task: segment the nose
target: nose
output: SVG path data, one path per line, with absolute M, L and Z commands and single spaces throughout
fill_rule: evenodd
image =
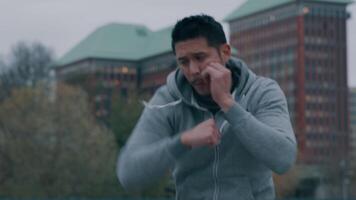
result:
M 194 62 L 190 62 L 189 67 L 189 71 L 191 75 L 199 75 L 201 70 L 200 71 L 200 67 L 198 63 Z

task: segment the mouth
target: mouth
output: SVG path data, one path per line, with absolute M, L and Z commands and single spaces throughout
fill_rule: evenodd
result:
M 192 81 L 192 85 L 199 86 L 205 85 L 206 84 L 204 80 L 200 79 L 197 79 Z

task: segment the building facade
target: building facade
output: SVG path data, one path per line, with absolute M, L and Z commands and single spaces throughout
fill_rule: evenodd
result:
M 171 50 L 170 37 L 171 28 L 169 27 L 155 32 L 151 31 L 144 26 L 128 24 L 109 24 L 99 28 L 74 47 L 57 62 L 54 68 L 56 75 L 57 82 L 62 81 L 72 84 L 78 84 L 87 91 L 94 111 L 97 118 L 105 118 L 110 114 L 112 99 L 115 95 L 119 96 L 126 97 L 131 93 L 151 95 L 157 88 L 165 83 L 167 75 L 176 68 L 175 58 Z
M 167 75 L 177 68 L 175 57 L 171 49 L 171 35 L 172 27 L 168 27 L 157 31 L 152 31 L 144 26 L 129 24 L 120 24 L 114 23 L 100 27 L 83 40 L 57 61 L 54 67 L 57 83 L 62 81 L 73 84 L 78 84 L 88 92 L 91 104 L 98 118 L 105 118 L 110 114 L 112 97 L 116 95 L 126 97 L 133 93 L 149 97 L 153 94 L 156 89 L 166 83 Z M 232 49 L 233 54 L 236 55 L 236 50 Z
M 350 120 L 350 126 L 351 130 L 350 139 L 350 147 L 351 149 L 350 158 L 351 164 L 350 162 L 351 167 L 354 171 L 355 174 L 356 172 L 356 130 L 356 88 L 354 87 L 355 88 L 350 88 L 349 97 L 349 102 Z M 356 180 L 356 175 L 355 178 Z
M 299 147 L 298 161 L 305 164 L 321 164 L 338 160 L 344 159 L 348 151 L 348 134 L 349 130 L 348 107 L 347 67 L 346 48 L 346 20 L 350 17 L 345 8 L 350 1 L 337 0 L 331 1 L 299 0 L 270 0 L 263 5 L 257 0 L 248 0 L 240 7 L 227 16 L 225 20 L 230 24 L 230 44 L 239 50 L 239 55 L 257 74 L 273 78 L 279 83 L 287 98 L 291 119 L 296 135 Z

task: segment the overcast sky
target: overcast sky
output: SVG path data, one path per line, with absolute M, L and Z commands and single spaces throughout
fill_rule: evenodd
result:
M 121 22 L 139 24 L 145 25 L 152 30 L 156 30 L 174 24 L 176 20 L 188 15 L 203 13 L 209 14 L 221 21 L 225 16 L 244 2 L 246 0 L 0 0 L 0 56 L 6 56 L 14 44 L 19 41 L 39 41 L 53 49 L 57 58 L 60 57 L 81 40 L 97 28 L 103 25 L 114 22 Z M 356 5 L 353 4 L 348 7 L 351 17 L 348 22 L 348 68 L 349 74 L 348 79 L 349 85 L 356 87 Z

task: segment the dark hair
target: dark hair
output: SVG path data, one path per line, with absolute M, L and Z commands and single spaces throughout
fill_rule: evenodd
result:
M 199 15 L 195 15 L 183 18 L 176 23 L 172 31 L 171 38 L 172 36 L 172 42 L 171 44 L 173 52 L 175 53 L 175 43 L 191 39 L 202 37 L 206 39 L 209 46 L 218 48 L 221 45 L 227 43 L 226 37 L 221 24 L 212 17 L 204 14 Z

